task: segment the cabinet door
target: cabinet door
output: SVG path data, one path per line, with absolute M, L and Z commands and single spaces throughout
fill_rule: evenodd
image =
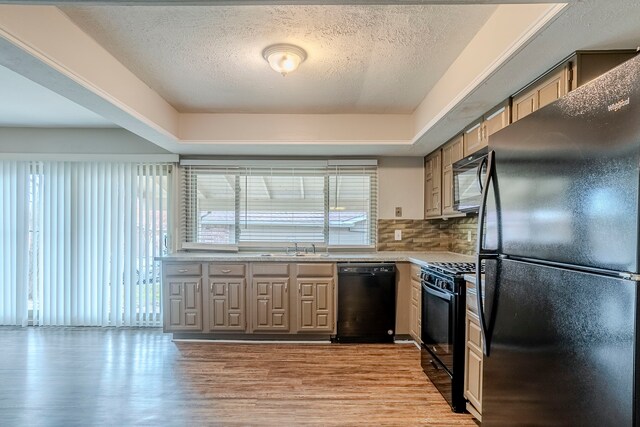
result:
M 334 325 L 334 283 L 333 279 L 321 278 L 323 279 L 297 279 L 298 297 L 298 331 L 332 332 Z
M 498 109 L 486 115 L 483 125 L 484 126 L 483 133 L 484 142 L 484 146 L 488 145 L 488 143 L 490 136 L 509 125 L 510 119 L 510 113 L 508 105 L 504 105 Z
M 514 122 L 523 118 L 535 111 L 537 108 L 537 90 L 533 90 L 526 93 L 513 98 L 512 106 L 513 110 L 513 120 Z
M 465 157 L 470 155 L 474 153 L 485 146 L 482 133 L 483 128 L 482 126 L 482 122 L 478 122 L 463 132 L 463 156 Z
M 469 348 L 466 349 L 467 357 L 467 372 L 465 384 L 465 396 L 481 415 L 482 411 L 481 396 L 482 392 L 482 365 L 483 363 L 482 356 L 480 356 L 474 351 Z
M 421 343 L 421 296 L 421 286 L 419 281 L 413 279 L 412 276 L 411 283 L 411 290 L 410 313 L 410 334 L 416 343 Z
M 464 394 L 468 401 L 472 404 L 480 415 L 482 412 L 482 394 L 483 372 L 482 339 L 478 317 L 467 309 L 466 316 L 466 331 L 465 362 L 466 368 L 464 386 Z
M 570 87 L 570 69 L 568 64 L 550 73 L 534 84 L 525 92 L 514 97 L 512 102 L 513 110 L 512 120 L 514 122 L 528 115 L 565 95 L 568 91 Z
M 442 150 L 442 214 L 452 214 L 456 212 L 453 208 L 454 185 L 453 178 L 453 163 L 463 158 L 463 136 L 461 135 L 445 145 Z
M 202 330 L 202 314 L 201 277 L 166 277 L 167 300 L 165 316 L 165 331 L 198 331 Z
M 425 159 L 425 217 L 429 218 L 441 216 L 441 158 L 442 150 L 438 150 Z
M 538 86 L 537 93 L 537 109 L 541 108 L 557 100 L 568 92 L 568 67 L 565 66 L 553 73 Z
M 253 278 L 252 282 L 253 302 L 253 329 L 257 331 L 289 331 L 289 278 Z
M 245 287 L 246 282 L 244 278 L 214 277 L 209 278 L 208 321 L 209 331 L 244 331 L 246 328 L 245 315 Z

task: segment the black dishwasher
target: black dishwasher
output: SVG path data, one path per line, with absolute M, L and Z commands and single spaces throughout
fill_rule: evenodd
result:
M 340 343 L 394 343 L 396 312 L 396 271 L 395 264 L 389 263 L 350 263 L 348 264 L 338 264 L 338 298 L 337 331 L 334 341 Z

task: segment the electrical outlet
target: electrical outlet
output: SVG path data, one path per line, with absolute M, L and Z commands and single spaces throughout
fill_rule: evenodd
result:
M 472 241 L 472 237 L 471 230 L 468 230 L 467 235 L 467 241 L 470 242 Z
M 395 230 L 394 237 L 395 235 L 395 240 L 398 241 L 402 240 L 402 230 Z
M 402 207 L 396 207 L 395 210 L 395 217 L 402 217 Z

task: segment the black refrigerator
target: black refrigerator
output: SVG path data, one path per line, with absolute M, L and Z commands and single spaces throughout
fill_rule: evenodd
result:
M 636 57 L 599 78 L 491 136 L 480 210 L 478 260 L 485 263 L 484 299 L 479 302 L 485 349 L 482 406 L 483 426 L 638 426 L 638 310 L 640 190 L 640 57 Z

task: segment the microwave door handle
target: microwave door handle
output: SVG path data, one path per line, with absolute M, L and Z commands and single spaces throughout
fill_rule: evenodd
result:
M 482 170 L 486 163 L 487 165 L 487 160 L 488 156 L 484 157 L 478 167 L 477 172 L 477 180 L 479 187 L 481 193 L 483 193 L 484 185 L 483 187 L 482 178 Z

